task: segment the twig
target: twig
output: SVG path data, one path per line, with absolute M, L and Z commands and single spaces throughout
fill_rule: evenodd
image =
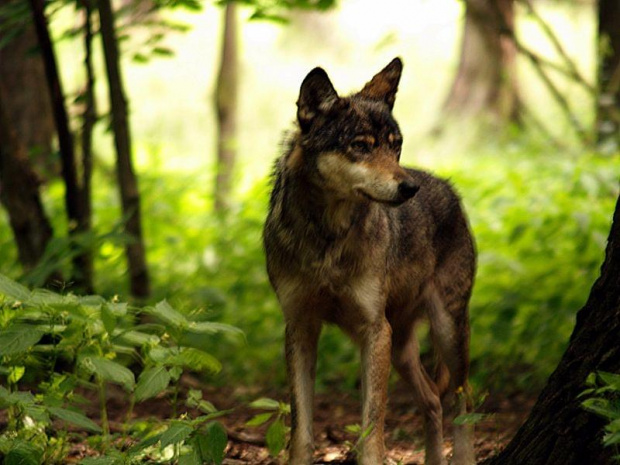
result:
M 541 79 L 565 114 L 568 120 L 581 142 L 586 145 L 590 143 L 590 139 L 587 133 L 579 121 L 573 113 L 568 102 L 564 97 L 543 68 L 543 62 L 540 57 L 527 49 L 517 38 L 513 28 L 507 22 L 499 8 L 495 2 L 490 2 L 493 4 L 496 14 L 501 26 L 500 33 L 506 35 L 515 45 L 518 51 L 526 56 L 532 64 L 534 69 Z
M 564 70 L 563 72 L 570 77 L 582 84 L 588 91 L 594 95 L 596 95 L 596 90 L 595 86 L 591 84 L 582 76 L 574 62 L 566 52 L 564 49 L 557 36 L 548 24 L 543 19 L 533 7 L 530 0 L 516 0 L 525 6 L 528 12 L 534 19 L 553 45 L 557 53 L 563 60 L 568 68 L 568 71 Z

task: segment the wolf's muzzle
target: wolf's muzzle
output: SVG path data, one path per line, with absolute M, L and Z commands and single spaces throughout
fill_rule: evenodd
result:
M 399 199 L 403 202 L 413 197 L 419 190 L 419 186 L 411 181 L 402 181 L 398 186 L 398 191 Z

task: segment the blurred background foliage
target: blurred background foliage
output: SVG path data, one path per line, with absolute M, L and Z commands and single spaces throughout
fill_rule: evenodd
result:
M 599 148 L 581 141 L 560 104 L 550 94 L 529 60 L 520 54 L 515 61 L 521 99 L 530 114 L 547 129 L 531 124 L 484 125 L 444 117 L 441 109 L 458 65 L 465 3 L 453 0 L 341 0 L 335 8 L 320 12 L 290 9 L 286 2 L 239 2 L 239 92 L 234 183 L 227 212 L 214 211 L 213 193 L 216 171 L 216 111 L 213 102 L 222 33 L 222 8 L 207 2 L 156 2 L 158 30 L 130 15 L 119 16 L 119 37 L 142 205 L 143 232 L 152 291 L 149 301 L 166 300 L 187 313 L 203 308 L 210 319 L 242 328 L 247 340 L 233 345 L 208 340 L 206 350 L 222 362 L 223 369 L 212 382 L 242 386 L 283 387 L 285 380 L 282 346 L 283 320 L 266 275 L 261 234 L 266 211 L 271 167 L 279 153 L 284 130 L 292 128 L 298 89 L 305 74 L 316 65 L 324 66 L 341 94 L 356 90 L 396 55 L 406 63 L 394 112 L 404 133 L 403 164 L 421 166 L 451 180 L 462 196 L 477 241 L 479 265 L 471 307 L 473 381 L 479 388 L 534 391 L 539 388 L 556 364 L 567 343 L 576 315 L 598 274 L 619 188 L 620 168 L 617 146 Z M 129 296 L 124 248 L 128 242 L 116 186 L 114 154 L 110 134 L 105 82 L 99 78 L 95 88 L 102 117 L 94 132 L 93 229 L 74 240 L 94 252 L 94 290 L 104 297 Z M 48 176 L 39 189 L 55 233 L 38 268 L 23 272 L 6 212 L 0 209 L 0 272 L 31 286 L 42 286 L 51 271 L 60 269 L 68 276 L 75 248 L 65 234 L 68 225 L 63 203 L 64 183 L 58 176 Z M 597 45 L 596 5 L 590 1 L 537 1 L 534 6 L 562 42 L 563 48 L 589 82 L 595 82 Z M 83 21 L 73 2 L 50 2 L 50 24 L 74 128 L 80 126 L 77 101 L 85 79 L 78 30 Z M 352 344 L 335 329 L 327 327 L 321 340 L 318 373 L 319 390 L 333 385 L 354 387 L 358 378 L 358 357 Z M 592 128 L 597 113 L 594 97 L 574 80 L 557 73 L 551 77 L 583 126 Z M 551 60 L 558 58 L 555 48 L 526 7 L 516 5 L 516 31 L 522 43 Z M 104 57 L 95 49 L 93 65 L 102 74 Z M 331 2 L 307 2 L 307 6 L 325 8 Z M 72 292 L 70 282 L 61 290 Z

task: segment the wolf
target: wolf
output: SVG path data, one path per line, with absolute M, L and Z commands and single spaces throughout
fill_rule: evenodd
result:
M 425 422 L 426 464 L 445 465 L 442 420 L 442 395 L 447 389 L 454 401 L 454 415 L 469 412 L 468 361 L 469 339 L 468 304 L 475 275 L 475 245 L 459 198 L 449 183 L 421 170 L 403 168 L 399 163 L 403 138 L 392 112 L 402 71 L 402 60 L 395 58 L 357 93 L 340 98 L 323 68 L 314 68 L 302 82 L 297 107 L 298 127 L 290 137 L 284 154 L 276 161 L 269 207 L 263 234 L 268 274 L 283 311 L 285 323 L 285 352 L 291 395 L 292 424 L 288 463 L 298 465 L 313 463 L 313 401 L 317 344 L 323 323 L 335 323 L 361 347 L 362 431 L 370 431 L 362 440 L 358 462 L 364 465 L 376 465 L 384 463 L 384 426 L 389 374 L 392 364 L 408 386 Z M 436 377 L 432 378 L 421 364 L 415 325 L 428 318 L 434 350 L 439 359 Z M 465 425 L 454 425 L 453 464 L 474 464 L 472 427 Z

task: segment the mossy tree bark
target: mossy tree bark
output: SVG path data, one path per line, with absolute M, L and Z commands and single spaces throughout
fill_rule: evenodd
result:
M 486 465 L 558 465 L 611 464 L 612 449 L 603 447 L 601 442 L 604 423 L 600 418 L 582 408 L 578 395 L 586 388 L 585 383 L 587 376 L 594 371 L 620 372 L 620 197 L 616 206 L 601 274 L 593 286 L 585 306 L 578 312 L 576 324 L 567 349 L 539 397 L 529 417 L 506 448 L 496 456 L 485 462 Z

